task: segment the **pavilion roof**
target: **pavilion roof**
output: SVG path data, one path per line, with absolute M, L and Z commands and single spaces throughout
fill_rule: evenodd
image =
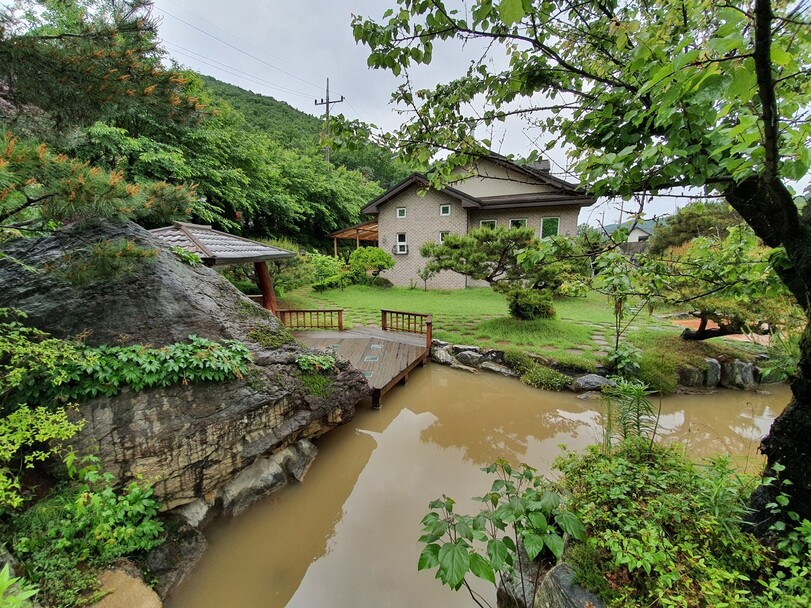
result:
M 366 241 L 378 241 L 378 221 L 375 219 L 333 232 L 327 236 L 340 239 L 346 239 Z
M 283 249 L 271 246 L 252 240 L 212 229 L 211 226 L 194 224 L 182 222 L 175 222 L 170 226 L 150 230 L 150 232 L 169 247 L 179 246 L 200 256 L 204 263 L 210 266 L 248 263 L 296 257 L 296 253 Z

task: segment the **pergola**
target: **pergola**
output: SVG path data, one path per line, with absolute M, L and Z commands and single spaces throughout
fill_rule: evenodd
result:
M 273 281 L 268 270 L 267 261 L 295 257 L 296 253 L 267 245 L 256 241 L 214 230 L 210 226 L 179 222 L 174 222 L 171 226 L 150 230 L 150 232 L 169 247 L 181 247 L 200 256 L 206 266 L 218 266 L 253 263 L 258 285 L 262 294 L 262 306 L 275 314 L 277 310 Z
M 334 256 L 338 257 L 337 244 L 337 239 L 348 240 L 352 240 L 356 241 L 356 248 L 360 248 L 360 241 L 369 241 L 377 243 L 378 239 L 378 223 L 376 219 L 330 233 L 328 236 L 333 237 L 334 249 Z

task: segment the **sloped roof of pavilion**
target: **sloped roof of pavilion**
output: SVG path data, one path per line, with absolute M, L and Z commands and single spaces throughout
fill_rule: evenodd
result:
M 175 222 L 170 226 L 150 230 L 150 232 L 169 247 L 179 246 L 198 255 L 207 266 L 216 266 L 257 262 L 295 257 L 296 253 L 252 240 L 215 230 L 210 226 L 179 222 Z

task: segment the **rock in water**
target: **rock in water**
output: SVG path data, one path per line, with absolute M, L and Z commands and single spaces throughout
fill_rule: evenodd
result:
M 125 482 L 140 475 L 155 482 L 156 496 L 169 508 L 213 497 L 237 474 L 255 461 L 302 439 L 315 437 L 352 418 L 356 402 L 370 391 L 363 374 L 343 363 L 338 363 L 329 396 L 310 395 L 295 361 L 303 349 L 273 315 L 254 304 L 211 268 L 189 266 L 167 249 L 117 280 L 78 287 L 49 271 L 63 256 L 73 254 L 97 240 L 127 239 L 156 250 L 162 246 L 147 231 L 132 223 L 115 224 L 102 222 L 91 226 L 72 226 L 47 237 L 16 240 L 3 244 L 0 259 L 0 306 L 20 308 L 29 315 L 28 322 L 62 339 L 82 334 L 88 344 L 145 344 L 155 347 L 186 340 L 190 334 L 214 340 L 233 339 L 246 343 L 255 361 L 245 379 L 221 383 L 201 383 L 150 389 L 137 393 L 126 389 L 118 396 L 93 400 L 80 405 L 87 424 L 74 441 L 80 451 L 97 451 L 103 466 Z
M 574 581 L 574 573 L 571 567 L 565 563 L 560 563 L 548 572 L 542 582 L 535 597 L 534 608 L 604 608 L 605 604 L 596 596 L 578 585 Z

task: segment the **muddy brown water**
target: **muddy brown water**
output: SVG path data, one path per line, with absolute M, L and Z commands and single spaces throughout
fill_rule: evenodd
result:
M 318 440 L 319 454 L 304 481 L 277 492 L 234 519 L 217 521 L 204 531 L 210 544 L 196 569 L 166 602 L 167 608 L 409 608 L 433 606 L 460 608 L 474 605 L 464 591 L 455 593 L 440 585 L 430 572 L 417 572 L 419 524 L 430 500 L 445 493 L 457 500 L 459 511 L 473 512 L 476 504 L 467 499 L 489 490 L 490 478 L 479 469 L 500 457 L 527 462 L 549 475 L 562 444 L 575 451 L 599 440 L 599 402 L 580 400 L 570 393 L 547 393 L 492 374 L 471 375 L 434 364 L 416 371 L 408 384 L 389 393 L 379 412 L 360 404 L 355 420 Z M 760 439 L 790 398 L 786 386 L 773 386 L 760 393 L 720 391 L 704 396 L 676 396 L 663 399 L 660 435 L 684 442 L 691 457 L 725 454 L 733 456 L 741 469 L 757 472 L 762 462 L 755 452 Z M 493 590 L 479 584 L 477 588 L 492 601 Z

